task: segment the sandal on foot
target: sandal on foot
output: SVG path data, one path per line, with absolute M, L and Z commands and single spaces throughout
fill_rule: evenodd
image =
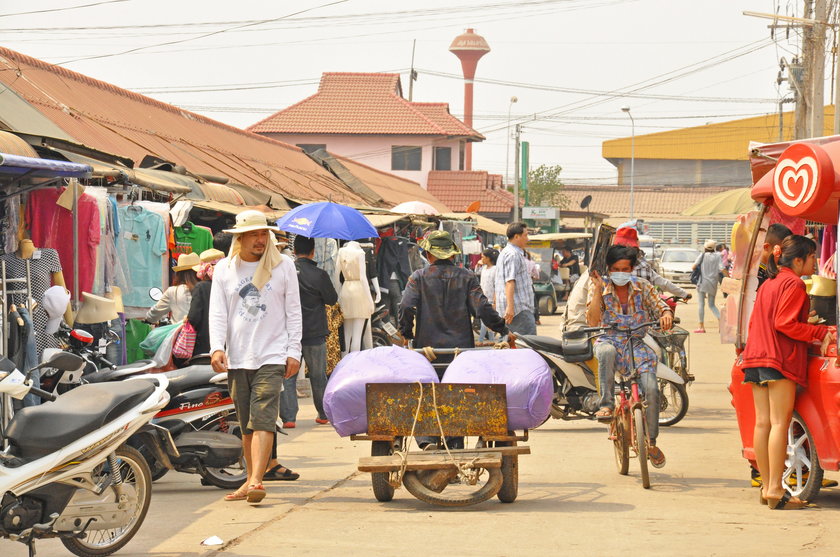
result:
M 246 500 L 247 496 L 247 491 L 242 487 L 234 492 L 228 494 L 224 496 L 223 501 L 237 501 Z
M 266 491 L 261 483 L 257 485 L 252 485 L 248 487 L 246 495 L 246 499 L 248 503 L 259 503 L 264 499 L 266 495 Z
M 263 481 L 293 481 L 298 479 L 300 475 L 287 468 L 280 464 L 279 464 L 266 471 L 263 477 Z
M 605 407 L 598 410 L 595 414 L 596 419 L 601 422 L 608 422 L 612 420 L 613 416 L 613 409 L 611 408 Z
M 761 489 L 759 492 L 760 497 L 759 497 L 761 506 L 762 505 L 768 505 L 768 501 L 766 497 L 764 495 Z
M 788 510 L 801 509 L 808 506 L 808 502 L 800 500 L 798 497 L 791 497 L 790 493 L 786 492 L 781 498 L 775 498 L 767 497 L 767 503 L 769 508 L 775 510 Z
M 651 445 L 648 450 L 648 457 L 652 465 L 656 468 L 661 468 L 665 466 L 666 460 L 664 453 L 655 445 Z
M 697 329 L 692 332 L 694 333 L 706 333 L 706 330 L 704 329 Z

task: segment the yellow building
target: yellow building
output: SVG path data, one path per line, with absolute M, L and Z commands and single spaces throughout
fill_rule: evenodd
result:
M 772 143 L 793 139 L 793 111 L 783 113 L 781 135 L 778 113 L 669 131 L 640 135 L 635 136 L 635 184 L 654 186 L 697 186 L 742 187 L 752 185 L 749 167 L 748 156 L 749 142 Z M 618 168 L 618 185 L 629 185 L 631 150 L 631 137 L 602 142 L 602 156 Z M 826 106 L 824 110 L 824 135 L 831 135 L 833 126 L 834 106 Z

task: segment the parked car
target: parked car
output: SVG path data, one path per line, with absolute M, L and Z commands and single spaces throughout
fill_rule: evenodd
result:
M 668 247 L 663 250 L 658 263 L 659 274 L 670 281 L 675 282 L 689 283 L 693 264 L 700 255 L 700 251 L 694 248 L 678 247 Z

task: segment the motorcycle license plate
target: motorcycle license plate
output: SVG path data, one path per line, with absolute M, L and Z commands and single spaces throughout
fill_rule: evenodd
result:
M 396 336 L 397 334 L 397 330 L 391 323 L 387 321 L 383 323 L 383 329 L 386 331 L 388 335 L 392 336 Z

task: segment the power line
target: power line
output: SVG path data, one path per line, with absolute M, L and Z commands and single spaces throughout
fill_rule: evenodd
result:
M 98 6 L 101 5 L 126 2 L 130 0 L 107 0 L 98 2 L 80 5 L 60 8 L 47 9 L 23 12 L 4 14 L 0 14 L 0 18 L 5 17 L 11 17 L 25 15 L 29 15 L 46 13 L 66 11 Z

